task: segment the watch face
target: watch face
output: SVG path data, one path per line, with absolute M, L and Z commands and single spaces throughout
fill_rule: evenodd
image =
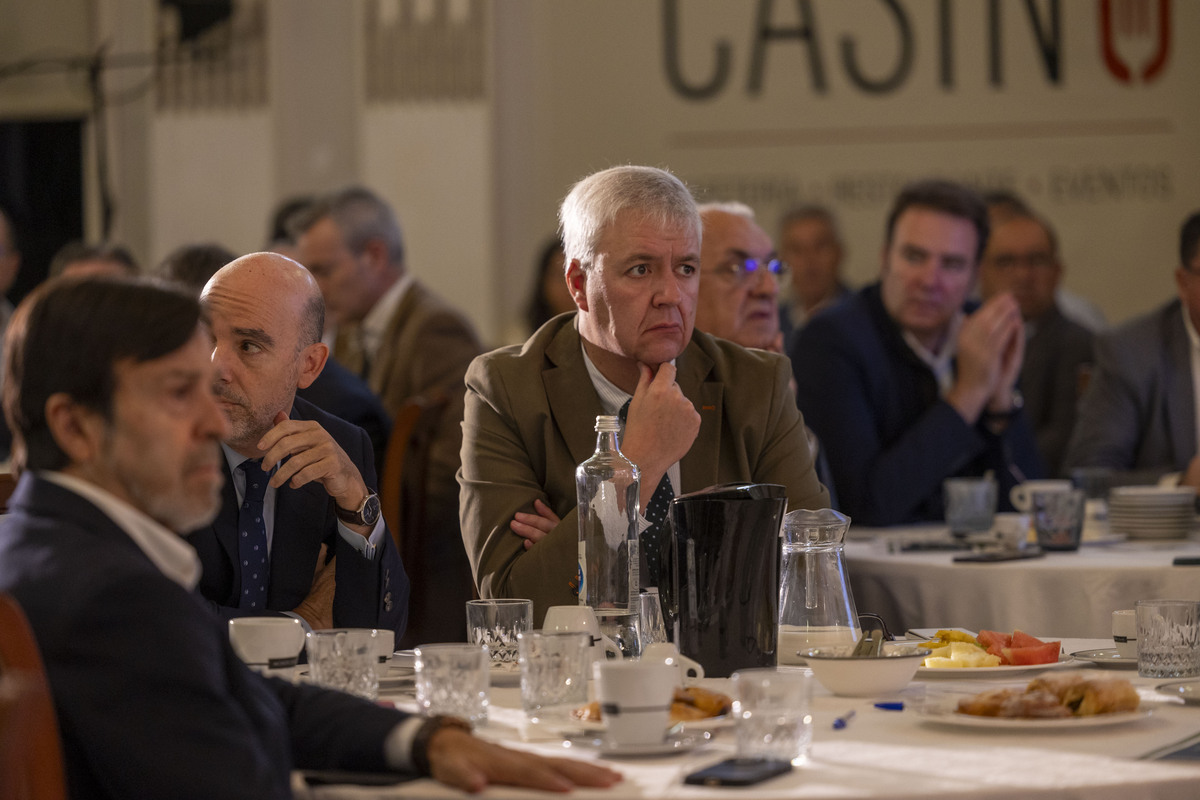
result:
M 370 525 L 374 525 L 379 518 L 381 509 L 378 495 L 371 493 L 368 497 L 361 511 L 361 515 L 365 524 Z

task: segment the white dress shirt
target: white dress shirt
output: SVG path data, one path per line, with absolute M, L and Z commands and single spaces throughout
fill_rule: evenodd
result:
M 587 371 L 598 394 L 602 407 L 607 415 L 619 416 L 620 408 L 633 397 L 625 392 L 603 376 L 591 360 L 582 344 L 581 339 L 581 347 Z M 680 480 L 680 469 L 679 462 L 675 462 L 668 469 L 667 476 L 673 490 L 681 485 Z M 639 532 L 649 527 L 651 523 L 644 517 L 644 509 L 639 509 Z M 673 492 L 678 495 L 678 491 Z

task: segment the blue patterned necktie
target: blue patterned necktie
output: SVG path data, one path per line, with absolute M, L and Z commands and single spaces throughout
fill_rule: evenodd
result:
M 264 510 L 264 499 L 269 477 L 262 469 L 260 459 L 247 459 L 239 465 L 245 476 L 246 482 L 243 501 L 239 509 L 239 534 L 238 538 L 242 593 L 239 599 L 239 608 L 265 612 L 269 571 L 267 539 Z
M 658 587 L 661 565 L 661 542 L 665 525 L 666 516 L 675 494 L 668 475 L 664 472 L 643 514 L 650 525 L 639 534 L 639 547 L 646 566 L 646 574 L 640 577 L 643 586 Z M 631 400 L 624 403 L 619 412 L 619 418 L 623 427 Z

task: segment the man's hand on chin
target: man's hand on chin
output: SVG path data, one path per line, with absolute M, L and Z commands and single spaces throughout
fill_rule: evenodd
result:
M 286 484 L 295 489 L 314 481 L 319 482 L 340 507 L 349 510 L 358 508 L 370 492 L 357 467 L 328 431 L 315 421 L 291 420 L 282 410 L 276 417 L 274 427 L 264 435 L 256 446 L 263 452 L 263 469 L 268 470 L 278 463 L 279 467 L 269 483 L 277 489 Z M 371 532 L 362 526 L 346 525 L 364 536 Z
M 689 451 L 699 432 L 701 419 L 699 413 L 675 381 L 676 367 L 667 361 L 654 367 L 639 363 L 640 379 L 631 401 L 621 447 L 624 454 L 640 468 L 643 499 L 647 501 L 664 473 Z

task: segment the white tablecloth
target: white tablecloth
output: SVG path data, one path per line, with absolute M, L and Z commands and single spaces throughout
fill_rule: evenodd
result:
M 1194 541 L 1086 543 L 1076 552 L 1048 553 L 1042 558 L 989 564 L 954 563 L 954 552 L 888 552 L 887 541 L 937 533 L 937 529 L 852 529 L 855 539 L 846 543 L 847 567 L 858 611 L 880 613 L 898 636 L 907 628 L 960 627 L 975 630 L 1069 631 L 1077 636 L 1111 637 L 1111 611 L 1132 608 L 1138 599 L 1165 598 L 1200 600 L 1200 566 L 1171 566 L 1175 556 L 1200 556 L 1200 544 Z
M 1103 675 L 1129 677 L 1156 711 L 1146 719 L 1114 727 L 1032 733 L 953 728 L 924 722 L 917 709 L 929 694 L 970 693 L 1005 683 L 944 678 L 913 682 L 900 695 L 887 698 L 852 699 L 832 697 L 821 688 L 814 699 L 814 744 L 810 761 L 792 772 L 754 787 L 724 790 L 686 786 L 681 780 L 689 773 L 734 754 L 733 730 L 721 729 L 712 742 L 684 755 L 641 759 L 614 759 L 608 762 L 626 775 L 623 783 L 608 791 L 579 790 L 572 797 L 712 798 L 726 797 L 762 800 L 777 798 L 1076 798 L 1107 800 L 1196 798 L 1200 792 L 1200 763 L 1135 760 L 1140 756 L 1200 733 L 1200 709 L 1156 694 L 1152 687 L 1163 681 L 1137 678 L 1135 671 L 1102 670 Z M 597 758 L 595 752 L 564 749 L 560 743 L 519 743 L 515 729 L 520 715 L 517 689 L 493 687 L 491 719 L 480 734 L 541 753 Z M 300 790 L 300 795 L 321 800 L 386 800 L 390 798 L 439 798 L 463 796 L 427 779 L 384 788 L 336 786 Z M 877 710 L 873 704 L 880 699 L 900 699 L 908 706 L 901 712 Z M 500 788 L 486 790 L 484 797 L 529 797 L 532 792 Z M 1105 646 L 1105 640 L 1065 640 L 1067 651 Z M 832 730 L 832 720 L 852 709 L 857 713 L 846 729 Z M 1006 683 L 1024 684 L 1032 673 L 1023 673 Z M 726 680 L 704 682 L 720 689 Z

